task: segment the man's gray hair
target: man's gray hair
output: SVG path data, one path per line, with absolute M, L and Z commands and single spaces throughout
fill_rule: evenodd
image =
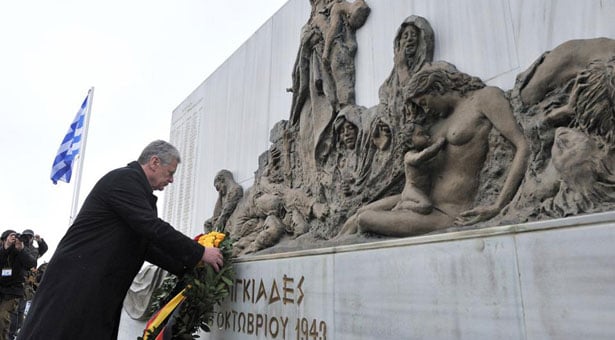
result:
M 161 140 L 157 140 L 152 142 L 146 146 L 137 160 L 139 164 L 144 165 L 150 160 L 152 156 L 157 156 L 161 161 L 162 165 L 167 165 L 171 163 L 175 160 L 180 164 L 180 155 L 178 150 L 171 144 L 165 141 Z

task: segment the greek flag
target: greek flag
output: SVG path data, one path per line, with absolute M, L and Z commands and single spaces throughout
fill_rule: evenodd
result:
M 82 136 L 84 129 L 86 114 L 91 92 L 89 92 L 81 106 L 69 128 L 67 133 L 63 139 L 53 163 L 51 174 L 51 180 L 55 185 L 59 181 L 63 181 L 69 184 L 72 174 L 73 162 L 80 151 L 82 147 Z

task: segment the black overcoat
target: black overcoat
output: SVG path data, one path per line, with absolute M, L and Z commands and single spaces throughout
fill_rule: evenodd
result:
M 18 338 L 24 340 L 108 340 L 117 338 L 123 300 L 134 278 L 146 260 L 178 275 L 196 265 L 202 256 L 204 248 L 197 243 L 157 217 L 156 198 L 141 166 L 135 161 L 125 167 L 111 171 L 96 184 L 86 199 L 76 219 L 59 244 L 49 263 Z

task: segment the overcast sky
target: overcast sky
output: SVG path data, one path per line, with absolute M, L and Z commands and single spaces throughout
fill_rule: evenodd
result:
M 99 178 L 109 171 L 136 159 L 144 146 L 152 140 L 169 138 L 172 111 L 288 0 L 104 0 L 0 1 L 0 153 L 4 162 L 0 167 L 3 184 L 0 196 L 0 231 L 14 229 L 20 232 L 27 228 L 32 229 L 46 240 L 51 250 L 41 259 L 47 262 L 68 227 L 74 182 L 53 184 L 50 179 L 51 165 L 61 141 L 91 86 L 95 88 L 80 194 L 81 202 Z

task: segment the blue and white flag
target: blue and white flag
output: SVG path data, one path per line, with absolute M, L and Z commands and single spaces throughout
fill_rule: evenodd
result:
M 88 104 L 91 92 L 89 92 L 69 128 L 67 133 L 63 139 L 53 163 L 51 174 L 51 179 L 55 185 L 58 181 L 62 181 L 69 183 L 71 178 L 73 165 L 74 160 L 79 153 L 82 147 L 82 141 Z

